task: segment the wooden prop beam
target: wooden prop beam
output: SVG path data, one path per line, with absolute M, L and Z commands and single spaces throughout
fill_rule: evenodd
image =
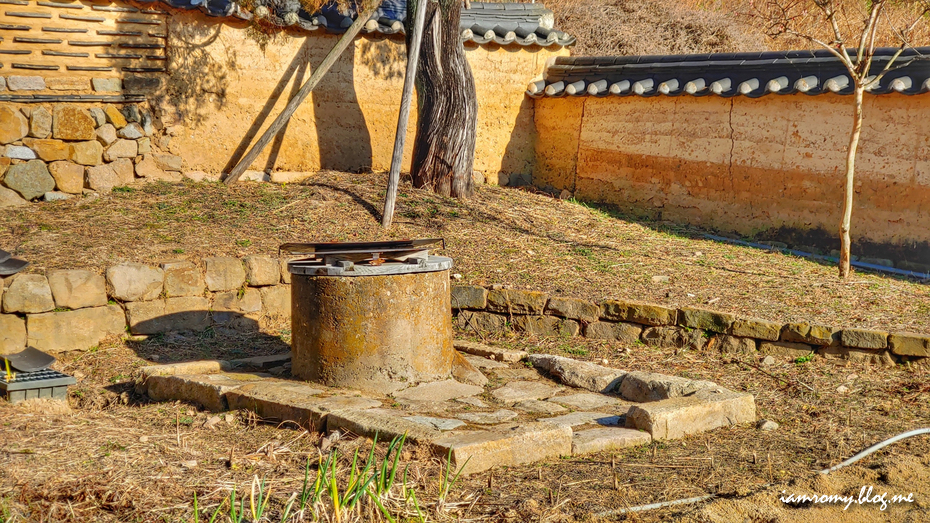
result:
M 380 0 L 376 0 L 366 7 L 343 35 L 307 81 L 290 101 L 283 111 L 275 120 L 256 143 L 230 172 L 224 180 L 227 185 L 235 183 L 246 169 L 251 165 L 273 138 L 284 126 L 300 105 L 318 84 L 363 28 L 380 4 Z
M 389 228 L 392 223 L 403 155 L 404 146 L 407 130 L 420 50 L 425 23 L 426 7 L 427 0 L 416 0 L 414 24 L 408 51 L 406 71 L 401 104 L 396 133 L 391 166 L 382 219 L 383 228 Z

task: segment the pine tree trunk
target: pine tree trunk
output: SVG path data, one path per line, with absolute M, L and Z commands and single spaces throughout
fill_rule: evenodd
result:
M 438 194 L 460 198 L 471 196 L 474 188 L 472 178 L 475 151 L 477 118 L 477 103 L 474 80 L 459 33 L 460 16 L 462 7 L 461 0 L 412 0 L 408 2 L 407 33 L 409 40 L 416 1 L 427 1 L 426 23 L 416 78 L 418 117 L 411 172 L 414 187 L 430 189 Z
M 851 244 L 850 235 L 851 214 L 853 205 L 854 187 L 855 160 L 863 122 L 863 100 L 864 88 L 857 83 L 854 93 L 854 121 L 849 141 L 846 162 L 845 187 L 843 214 L 840 230 L 841 245 L 840 249 L 839 276 L 844 279 L 850 276 L 850 248 Z

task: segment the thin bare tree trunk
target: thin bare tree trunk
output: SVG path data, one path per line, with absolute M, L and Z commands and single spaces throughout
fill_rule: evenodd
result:
M 430 189 L 438 194 L 461 198 L 470 196 L 474 189 L 472 177 L 475 152 L 477 117 L 477 103 L 474 79 L 460 38 L 459 27 L 462 4 L 460 0 L 415 0 L 408 3 L 408 26 L 412 20 L 416 1 L 427 1 L 426 23 L 416 80 L 418 100 L 418 118 L 411 173 L 414 187 Z M 408 45 L 412 32 L 409 26 L 407 31 Z
M 857 82 L 854 92 L 854 121 L 849 141 L 846 162 L 845 195 L 842 222 L 840 228 L 841 245 L 840 250 L 839 275 L 842 279 L 848 278 L 850 273 L 850 228 L 854 194 L 855 160 L 863 122 L 863 101 L 864 87 Z

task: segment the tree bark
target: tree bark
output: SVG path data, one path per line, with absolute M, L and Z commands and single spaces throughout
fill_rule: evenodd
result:
M 460 37 L 459 28 L 462 5 L 460 0 L 410 0 L 407 5 L 407 36 L 409 48 L 416 2 L 427 1 L 426 22 L 416 79 L 418 117 L 411 172 L 414 187 L 427 188 L 441 195 L 462 198 L 470 196 L 474 189 L 472 176 L 475 151 L 477 119 L 477 103 L 474 79 Z
M 844 279 L 850 276 L 850 229 L 854 192 L 855 160 L 863 122 L 863 104 L 864 86 L 857 80 L 854 92 L 854 121 L 849 140 L 846 161 L 845 186 L 845 192 L 842 222 L 840 226 L 840 236 L 841 242 L 839 268 L 839 276 Z

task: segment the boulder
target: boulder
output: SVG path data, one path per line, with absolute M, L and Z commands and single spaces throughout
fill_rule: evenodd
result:
M 167 176 L 164 170 L 160 168 L 150 154 L 146 154 L 140 162 L 136 163 L 135 168 L 135 172 L 136 176 L 153 180 L 162 180 Z
M 283 318 L 290 318 L 291 314 L 291 291 L 289 286 L 280 285 L 261 288 L 261 297 L 264 313 L 269 316 Z
M 182 161 L 181 157 L 169 154 L 156 153 L 151 155 L 155 161 L 157 166 L 162 169 L 168 171 L 180 171 L 182 168 Z
M 43 200 L 47 202 L 67 200 L 73 198 L 74 195 L 58 191 L 51 191 L 44 194 Z
M 95 132 L 98 141 L 104 146 L 109 146 L 118 139 L 116 128 L 111 124 L 107 123 L 97 128 Z
M 89 112 L 78 106 L 74 105 L 59 105 L 54 108 L 52 132 L 54 138 L 66 140 L 93 140 L 96 138 L 95 131 L 96 123 L 94 119 L 90 116 Z
M 9 106 L 0 106 L 0 143 L 5 144 L 9 144 L 20 140 L 28 134 L 29 130 L 29 122 L 20 111 L 13 107 Z
M 52 270 L 47 273 L 48 281 L 56 307 L 61 308 L 78 309 L 92 307 L 99 307 L 107 305 L 106 283 L 103 276 L 87 270 Z
M 85 181 L 86 186 L 91 189 L 103 193 L 107 193 L 111 192 L 112 188 L 120 185 L 117 174 L 110 164 L 103 164 L 86 168 Z
M 51 162 L 68 159 L 71 152 L 71 146 L 65 142 L 60 140 L 48 139 L 36 139 L 30 141 L 27 145 L 35 152 L 39 159 L 47 162 Z
M 79 164 L 87 166 L 95 166 L 102 163 L 103 149 L 102 145 L 95 140 L 91 141 L 78 142 L 71 144 L 71 160 Z
M 119 139 L 107 148 L 104 157 L 107 162 L 112 162 L 120 158 L 136 158 L 138 150 L 138 145 L 135 140 L 127 139 Z
M 51 191 L 55 189 L 55 182 L 49 172 L 45 163 L 40 160 L 32 160 L 25 163 L 11 166 L 3 179 L 3 184 L 7 187 L 19 193 L 24 199 L 29 200 L 43 196 L 47 192 Z
M 246 273 L 242 263 L 239 259 L 230 257 L 212 257 L 205 259 L 206 271 L 206 283 L 210 291 L 227 291 L 239 289 L 245 282 Z
M 29 135 L 36 138 L 42 139 L 46 138 L 51 134 L 52 126 L 52 115 L 48 110 L 43 107 L 38 107 L 32 111 L 30 118 L 30 124 Z
M 275 285 L 280 282 L 280 267 L 277 260 L 266 256 L 251 255 L 243 258 L 246 271 L 246 279 L 249 286 L 258 287 L 262 286 Z
M 127 125 L 128 123 L 125 118 L 122 114 L 115 106 L 111 105 L 107 105 L 104 109 L 105 114 L 107 122 L 113 124 L 117 129 L 121 129 Z
M 28 344 L 46 352 L 53 353 L 74 350 L 86 350 L 97 345 L 107 336 L 124 334 L 126 325 L 126 318 L 122 308 L 117 305 L 108 305 L 103 307 L 86 308 L 72 311 L 54 312 L 39 314 L 32 314 L 27 317 Z
M 135 181 L 134 170 L 134 166 L 132 162 L 129 158 L 119 158 L 108 165 L 113 169 L 113 170 L 116 175 L 117 181 L 117 186 L 124 186 L 132 183 Z
M 0 186 L 0 209 L 16 207 L 28 204 L 28 201 L 24 199 L 16 192 L 5 187 Z
M 26 348 L 27 334 L 25 321 L 16 315 L 12 314 L 0 314 L 0 355 L 11 354 L 19 352 Z
M 121 301 L 130 302 L 140 300 L 152 300 L 158 297 L 162 292 L 164 279 L 164 272 L 159 268 L 153 268 L 139 263 L 126 262 L 107 268 L 106 277 L 109 294 L 114 298 Z
M 15 277 L 12 282 L 5 290 L 2 297 L 3 313 L 37 313 L 49 311 L 55 308 L 54 303 L 48 281 L 45 276 L 34 274 L 20 274 Z
M 125 139 L 131 140 L 135 140 L 144 137 L 144 132 L 140 124 L 134 122 L 130 123 L 118 131 L 118 136 Z
M 171 261 L 160 264 L 165 276 L 165 293 L 167 297 L 202 296 L 205 289 L 205 284 L 204 277 L 200 269 L 190 261 Z
M 84 186 L 84 167 L 69 161 L 57 161 L 47 165 L 50 173 L 54 180 L 59 191 L 74 194 L 81 194 Z

